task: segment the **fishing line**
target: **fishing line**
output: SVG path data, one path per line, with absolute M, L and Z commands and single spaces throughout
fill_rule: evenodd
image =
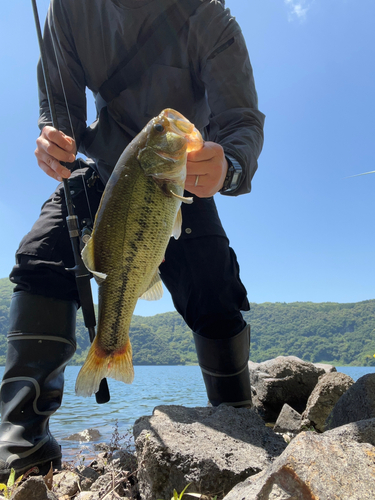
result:
M 85 193 L 87 203 L 89 211 L 91 221 L 91 225 L 94 221 L 90 205 L 87 190 L 84 174 L 83 171 L 81 175 L 81 176 Z
M 66 109 L 69 122 L 73 139 L 76 144 L 76 139 L 70 111 L 68 101 L 66 94 L 65 87 L 61 70 L 58 57 L 55 41 L 54 39 L 56 31 L 55 18 L 52 5 L 51 8 L 51 18 L 53 26 L 53 32 L 51 29 L 51 39 L 58 72 Z M 90 216 L 91 222 L 93 222 L 93 216 L 90 205 L 89 200 L 87 189 L 85 181 L 84 173 L 82 171 L 81 177 L 84 189 L 87 204 Z
M 65 104 L 68 117 L 72 134 L 72 137 L 76 143 L 76 140 L 70 112 L 64 84 L 61 71 L 59 62 L 55 43 L 54 38 L 55 32 L 56 34 L 55 18 L 52 5 L 51 3 L 51 16 L 53 27 L 53 32 L 51 29 L 51 39 L 55 58 L 62 90 Z

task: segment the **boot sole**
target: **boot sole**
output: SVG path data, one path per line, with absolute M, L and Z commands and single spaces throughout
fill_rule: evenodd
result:
M 26 465 L 26 466 L 18 468 L 19 467 L 12 467 L 9 469 L 4 469 L 0 471 L 0 483 L 6 484 L 12 469 L 15 470 L 15 479 L 24 474 L 35 467 L 38 469 L 29 475 L 40 475 L 45 476 L 49 471 L 51 467 L 51 462 L 53 470 L 61 470 L 62 466 L 62 457 L 60 456 L 39 462 Z

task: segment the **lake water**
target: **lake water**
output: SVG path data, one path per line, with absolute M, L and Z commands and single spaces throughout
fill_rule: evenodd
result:
M 207 398 L 199 366 L 134 366 L 135 374 L 134 382 L 130 385 L 108 379 L 111 396 L 111 401 L 103 405 L 97 405 L 95 397 L 87 398 L 80 398 L 75 396 L 74 390 L 76 378 L 80 367 L 71 367 L 66 368 L 65 388 L 62 406 L 56 414 L 51 417 L 50 426 L 52 432 L 62 445 L 64 460 L 71 460 L 80 452 L 88 457 L 92 456 L 92 444 L 100 442 L 109 443 L 116 425 L 120 434 L 129 436 L 124 441 L 131 440 L 131 427 L 137 418 L 146 415 L 151 415 L 154 408 L 159 405 L 180 405 L 191 407 L 207 405 Z M 100 429 L 101 437 L 93 443 L 82 443 L 78 441 L 66 440 L 68 436 L 89 428 Z M 337 370 L 349 375 L 355 380 L 366 374 L 375 372 L 375 367 L 338 367 Z M 0 367 L 0 378 L 5 368 Z

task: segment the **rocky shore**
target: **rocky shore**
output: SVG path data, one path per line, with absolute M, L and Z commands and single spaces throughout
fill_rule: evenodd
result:
M 205 500 L 375 500 L 375 373 L 360 378 L 356 383 L 348 376 L 337 372 L 334 366 L 308 363 L 292 356 L 276 358 L 259 364 L 249 362 L 254 405 L 252 409 L 239 409 L 223 406 L 218 407 L 190 408 L 179 406 L 158 406 L 151 416 L 140 417 L 134 424 L 135 453 L 115 442 L 88 464 L 76 466 L 65 464 L 65 470 L 44 476 L 29 477 L 5 491 L 6 497 L 15 500 L 110 500 L 121 498 L 132 500 L 170 500 L 174 493 L 177 500 L 186 486 L 184 498 L 201 498 Z

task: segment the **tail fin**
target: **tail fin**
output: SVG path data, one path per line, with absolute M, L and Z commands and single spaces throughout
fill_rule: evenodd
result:
M 131 349 L 130 339 L 121 351 L 115 351 L 108 356 L 104 353 L 98 342 L 98 337 L 96 337 L 89 351 L 87 358 L 78 375 L 75 388 L 76 395 L 86 397 L 90 396 L 98 391 L 100 383 L 103 378 L 110 377 L 126 383 L 132 383 L 134 376 L 134 372 L 132 362 L 132 347 Z

